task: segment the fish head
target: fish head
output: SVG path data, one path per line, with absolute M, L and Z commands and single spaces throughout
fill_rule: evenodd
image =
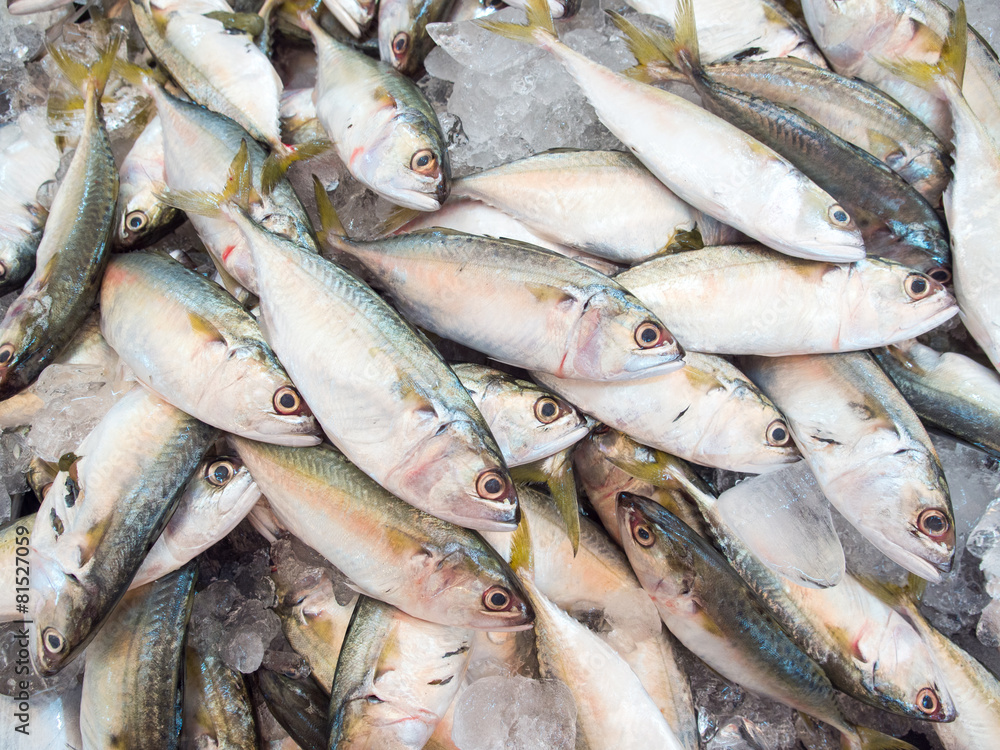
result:
M 35 622 L 33 656 L 36 668 L 41 675 L 48 676 L 56 674 L 80 653 L 96 632 L 99 622 L 99 615 L 93 608 L 93 596 L 87 591 L 74 570 L 68 570 L 62 560 L 48 555 L 32 546 L 31 591 Z
M 259 489 L 240 458 L 236 456 L 217 455 L 205 459 L 199 466 L 183 491 L 174 517 L 179 518 L 186 514 L 192 517 L 202 516 L 211 521 L 200 528 L 186 529 L 186 536 L 198 537 L 203 533 L 218 534 L 217 524 L 225 523 L 226 519 L 238 514 L 241 519 L 261 496 Z M 160 538 L 168 538 L 172 527 L 167 525 Z M 188 544 L 196 543 L 196 539 L 189 538 L 183 543 Z
M 663 323 L 630 294 L 612 286 L 599 286 L 588 295 L 568 339 L 568 355 L 564 361 L 563 371 L 556 374 L 562 377 L 589 380 L 603 380 L 651 377 L 680 369 L 683 365 L 684 350 Z
M 403 109 L 388 121 L 372 145 L 354 161 L 353 166 L 362 182 L 377 187 L 377 191 L 398 205 L 422 211 L 434 211 L 441 207 L 450 192 L 450 162 L 446 146 L 439 137 L 439 127 L 436 121 L 432 122 L 424 113 L 414 109 Z
M 35 253 L 41 234 L 41 229 L 27 236 L 18 232 L 17 236 L 7 235 L 0 229 L 0 296 L 21 288 L 31 275 L 35 267 Z
M 49 296 L 39 297 L 23 294 L 11 304 L 0 328 L 0 400 L 7 399 L 29 385 L 34 379 L 30 374 L 38 360 L 45 359 L 49 353 L 48 340 L 44 327 L 51 300 Z
M 425 498 L 435 506 L 431 512 L 436 516 L 464 527 L 492 531 L 512 531 L 516 526 L 520 516 L 515 485 L 499 452 L 485 427 L 455 414 L 452 419 L 441 419 L 437 428 L 417 444 L 387 479 L 387 483 L 404 489 L 405 496 Z
M 829 260 L 839 262 L 851 262 L 865 258 L 865 243 L 861 233 L 847 209 L 839 204 L 828 194 L 810 182 L 806 175 L 800 175 L 800 188 L 794 196 L 789 196 L 788 205 L 797 207 L 797 213 L 793 224 L 796 239 L 794 245 L 798 255 L 819 260 Z
M 380 59 L 390 63 L 394 68 L 408 73 L 412 60 L 416 59 L 414 48 L 420 41 L 416 38 L 420 31 L 415 26 L 410 0 L 387 0 L 379 3 L 378 38 Z
M 617 498 L 617 517 L 622 544 L 631 565 L 642 586 L 658 606 L 677 613 L 690 612 L 697 607 L 693 588 L 695 576 L 694 562 L 689 540 L 693 535 L 689 528 L 673 514 L 650 499 L 622 491 Z
M 281 445 L 298 446 L 311 446 L 321 443 L 319 424 L 301 395 L 270 350 L 258 342 L 232 346 L 213 374 L 214 390 L 203 395 L 202 404 L 207 413 L 217 412 L 226 422 L 235 424 L 236 428 L 233 432 L 250 439 Z
M 792 433 L 785 419 L 771 400 L 741 374 L 736 378 L 722 372 L 691 367 L 684 370 L 695 387 L 705 393 L 702 402 L 691 406 L 692 417 L 705 408 L 703 427 L 699 427 L 700 437 L 693 449 L 694 460 L 708 465 L 724 467 L 729 470 L 753 473 L 764 473 L 801 459 L 801 455 L 793 440 Z
M 424 747 L 441 718 L 438 714 L 421 705 L 418 696 L 413 694 L 413 687 L 399 684 L 394 670 L 380 674 L 369 675 L 333 709 L 333 725 L 331 729 L 331 740 L 341 747 L 364 748 L 397 748 Z
M 583 438 L 590 429 L 585 417 L 571 405 L 546 389 L 514 378 L 503 378 L 489 383 L 479 407 L 492 434 L 496 437 L 508 465 L 514 466 L 542 459 L 567 448 Z
M 957 708 L 947 688 L 945 679 L 928 647 L 913 626 L 900 613 L 890 610 L 889 621 L 882 630 L 883 636 L 878 644 L 872 667 L 873 690 L 886 701 L 893 711 L 922 720 L 938 722 L 949 722 L 954 720 L 957 714 Z
M 878 472 L 873 471 L 867 464 L 836 479 L 837 493 L 842 497 L 855 497 L 856 501 L 842 510 L 852 523 L 887 556 L 899 565 L 929 581 L 938 582 L 952 568 L 956 542 L 955 523 L 947 483 L 937 457 L 913 448 L 903 448 L 888 456 L 872 456 L 871 461 L 878 461 Z
M 926 274 L 894 261 L 872 259 L 856 263 L 857 268 L 849 273 L 860 275 L 859 289 L 869 307 L 867 318 L 871 329 L 879 331 L 882 340 L 892 342 L 914 337 L 941 324 L 958 313 L 957 301 L 943 284 Z M 933 273 L 943 273 L 947 270 L 939 266 Z
M 132 250 L 144 247 L 154 242 L 166 234 L 185 218 L 181 212 L 159 200 L 156 193 L 157 188 L 162 190 L 164 186 L 146 183 L 139 185 L 122 180 L 116 211 L 116 245 L 123 249 Z
M 478 630 L 495 631 L 517 631 L 529 629 L 534 620 L 534 612 L 520 582 L 509 566 L 496 551 L 471 531 L 456 531 L 454 541 L 448 546 L 435 552 L 423 547 L 416 549 L 410 567 L 411 580 L 417 581 L 417 595 L 427 606 L 448 614 L 448 621 Z

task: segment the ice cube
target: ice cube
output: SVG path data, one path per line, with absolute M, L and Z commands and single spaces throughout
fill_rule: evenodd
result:
M 573 750 L 576 739 L 576 705 L 568 687 L 558 680 L 535 680 L 520 676 L 490 676 L 473 681 L 461 694 L 455 710 L 452 738 L 460 750 Z

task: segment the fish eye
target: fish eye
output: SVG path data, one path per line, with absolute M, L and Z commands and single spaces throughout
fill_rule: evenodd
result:
M 767 442 L 771 445 L 777 447 L 783 447 L 789 445 L 791 441 L 791 436 L 786 423 L 781 420 L 774 420 L 768 427 L 766 432 Z
M 838 226 L 847 226 L 851 220 L 850 216 L 844 208 L 838 204 L 835 204 L 829 208 L 828 214 L 832 222 Z
M 237 470 L 231 459 L 227 458 L 221 458 L 212 462 L 207 468 L 205 475 L 208 482 L 215 486 L 222 486 L 228 483 L 234 477 Z
M 917 524 L 920 531 L 927 536 L 935 540 L 939 539 L 947 534 L 951 527 L 948 516 L 940 510 L 936 509 L 929 509 L 924 511 L 919 515 Z
M 665 341 L 664 331 L 662 327 L 651 321 L 645 321 L 637 327 L 634 334 L 634 338 L 639 347 L 643 349 L 652 348 Z
M 370 704 L 380 704 L 385 702 L 377 696 L 372 694 L 365 697 L 365 701 Z
M 127 214 L 125 221 L 126 226 L 129 231 L 136 232 L 140 231 L 148 224 L 148 218 L 144 212 L 140 211 L 134 211 Z
M 513 598 L 508 590 L 499 586 L 491 586 L 483 595 L 483 603 L 487 609 L 496 612 L 509 610 L 513 604 Z
M 931 688 L 923 688 L 917 695 L 917 705 L 919 710 L 926 715 L 932 715 L 938 712 L 940 708 L 940 701 L 936 692 Z
M 904 290 L 909 297 L 914 300 L 919 300 L 924 298 L 932 292 L 930 280 L 922 274 L 916 273 L 912 273 L 905 278 L 904 285 Z
M 535 402 L 534 409 L 534 415 L 542 424 L 550 424 L 558 419 L 561 410 L 558 402 L 554 399 L 550 397 L 541 397 Z
M 420 174 L 429 175 L 433 173 L 437 168 L 438 164 L 438 160 L 435 154 L 429 149 L 422 149 L 414 154 L 411 160 L 410 169 Z
M 939 266 L 929 270 L 926 275 L 941 284 L 945 284 L 951 281 L 952 277 L 951 271 L 947 268 L 943 266 Z
M 655 542 L 655 538 L 651 529 L 648 524 L 643 523 L 639 523 L 634 525 L 632 532 L 633 537 L 638 544 L 643 547 L 651 547 Z
M 410 44 L 410 38 L 408 32 L 402 31 L 396 34 L 392 41 L 392 48 L 393 52 L 397 58 L 401 58 L 408 52 Z
M 14 346 L 9 343 L 0 347 L 0 365 L 7 365 L 11 360 L 14 354 L 15 350 Z
M 61 653 L 64 649 L 66 645 L 66 640 L 58 630 L 53 627 L 47 627 L 43 634 L 43 643 L 46 650 L 51 653 L 56 654 Z
M 283 415 L 301 415 L 310 413 L 307 406 L 304 403 L 300 395 L 293 387 L 287 386 L 283 386 L 276 391 L 273 398 L 273 403 L 276 413 Z
M 488 500 L 498 500 L 506 495 L 508 488 L 506 480 L 501 472 L 497 470 L 487 470 L 480 474 L 476 482 L 476 490 L 478 495 L 482 498 Z

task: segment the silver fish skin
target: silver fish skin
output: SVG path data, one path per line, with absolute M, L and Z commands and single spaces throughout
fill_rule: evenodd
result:
M 326 750 L 329 733 L 327 720 L 328 696 L 309 680 L 297 680 L 263 667 L 255 673 L 253 677 L 257 692 L 262 696 L 270 712 L 290 736 L 283 748 L 289 743 L 288 750 Z
M 188 643 L 184 655 L 183 711 L 181 742 L 183 748 L 207 747 L 222 750 L 258 750 L 256 720 L 243 675 L 227 666 L 218 655 L 202 654 Z
M 68 52 L 54 49 L 49 52 L 64 64 L 84 98 L 83 127 L 77 147 L 53 201 L 36 254 L 35 270 L 0 323 L 0 400 L 6 399 L 30 385 L 67 344 L 92 308 L 108 256 L 118 189 L 118 173 L 108 134 L 104 126 L 100 100 L 120 38 L 115 36 L 101 52 L 99 60 L 91 67 L 75 66 L 68 58 Z
M 30 604 L 29 587 L 30 560 L 28 546 L 35 519 L 35 513 L 30 516 L 14 519 L 0 528 L 0 571 L 0 623 L 24 618 L 25 612 L 17 607 Z
M 529 628 L 533 617 L 508 566 L 478 535 L 422 512 L 388 493 L 331 447 L 285 448 L 234 437 L 236 447 L 281 524 L 340 570 L 360 591 L 393 605 L 413 616 L 440 624 L 491 630 L 519 630 Z M 503 607 L 488 599 L 498 593 L 507 598 Z
M 31 537 L 31 589 L 33 615 L 38 627 L 33 659 L 42 675 L 53 675 L 81 652 L 124 594 L 146 554 L 169 519 L 188 480 L 219 433 L 138 386 L 116 403 L 76 451 L 61 458 L 62 467 L 41 505 Z
M 355 38 L 360 38 L 371 24 L 377 13 L 379 4 L 376 0 L 323 0 L 323 4 L 343 27 Z
M 425 233 L 393 236 L 365 243 L 327 234 L 326 244 L 336 257 L 359 263 L 374 286 L 390 295 L 404 316 L 416 325 L 487 354 L 499 361 L 564 377 L 604 381 L 637 378 L 678 370 L 682 365 L 683 351 L 663 324 L 615 281 L 575 261 L 525 244 L 434 229 Z
M 242 127 L 227 117 L 171 96 L 156 85 L 148 85 L 146 89 L 155 102 L 163 126 L 164 158 L 167 186 L 171 191 L 218 194 L 225 187 L 229 169 L 243 142 L 247 143 L 253 189 L 261 198 L 250 205 L 250 215 L 272 231 L 286 238 L 308 252 L 318 252 L 310 219 L 287 179 L 280 180 L 270 192 L 261 188 L 261 176 L 267 153 Z M 258 292 L 257 278 L 246 242 L 238 228 L 224 216 L 204 216 L 193 213 L 188 217 L 215 262 L 246 290 L 254 294 Z
M 770 356 L 864 350 L 905 340 L 933 329 L 959 312 L 954 298 L 941 283 L 899 263 L 872 257 L 847 265 L 798 260 L 757 245 L 712 247 L 653 259 L 618 274 L 615 279 L 631 291 L 666 323 L 686 349 L 723 354 L 753 354 Z M 735 318 L 717 303 L 719 299 L 730 300 L 742 313 Z
M 184 661 L 185 632 L 193 600 L 196 568 L 193 564 L 160 580 L 131 592 L 124 597 L 88 648 L 81 706 L 81 726 L 84 750 L 119 747 L 140 750 L 175 750 L 179 747 L 181 690 Z
M 821 67 L 826 67 L 825 60 L 810 39 L 808 34 L 781 4 L 767 0 L 695 0 L 694 6 L 698 22 L 697 33 L 706 62 L 730 59 L 748 60 L 792 57 L 801 59 Z M 677 14 L 678 0 L 631 0 L 628 4 L 640 12 L 653 15 L 673 25 Z M 733 22 L 734 17 L 740 19 L 738 23 Z
M 0 225 L 0 294 L 5 294 L 20 287 L 31 276 L 35 263 L 35 253 L 41 238 L 47 212 L 38 201 L 37 194 L 44 183 L 55 178 L 60 160 L 59 149 L 41 114 L 30 110 L 20 115 L 18 120 L 0 127 Z
M 455 180 L 452 185 L 451 196 L 482 201 L 509 214 L 549 241 L 568 245 L 617 263 L 628 265 L 665 251 L 679 233 L 693 231 L 696 226 L 706 234 L 714 232 L 715 220 L 703 215 L 676 196 L 630 153 L 614 151 L 582 151 L 561 149 L 519 160 Z
M 267 232 L 237 210 L 231 214 L 246 237 L 261 279 L 261 323 L 266 335 L 331 441 L 353 462 L 393 494 L 432 514 L 470 528 L 510 529 L 516 522 L 516 492 L 499 450 L 469 394 L 436 351 L 382 299 L 357 278 L 340 267 Z
M 533 378 L 585 413 L 641 442 L 700 464 L 735 471 L 762 473 L 798 460 L 800 455 L 789 437 L 782 415 L 772 401 L 735 367 L 719 357 L 688 352 L 685 367 L 679 371 L 645 379 L 610 383 L 564 379 L 538 372 L 531 373 Z
M 162 202 L 159 197 L 166 184 L 164 157 L 163 128 L 160 118 L 157 114 L 148 123 L 122 162 L 119 172 L 120 182 L 117 216 L 116 242 L 118 246 L 130 250 L 146 246 L 160 238 L 184 220 L 183 214 L 178 210 Z
M 495 369 L 474 364 L 462 363 L 451 367 L 469 393 L 490 429 L 509 468 L 540 460 L 570 447 L 583 438 L 590 429 L 585 418 L 571 406 L 551 392 L 528 381 L 521 380 Z
M 329 749 L 343 750 L 379 747 L 388 750 L 419 750 L 423 748 L 453 701 L 463 681 L 471 653 L 473 630 L 444 626 L 415 619 L 391 606 L 363 596 L 358 603 L 342 648 L 331 692 Z
M 204 460 L 187 484 L 169 521 L 147 554 L 130 585 L 131 590 L 180 568 L 229 534 L 242 520 L 261 496 L 248 471 L 237 457 L 214 456 Z
M 656 177 L 688 204 L 774 249 L 797 257 L 850 263 L 864 257 L 864 242 L 855 223 L 836 201 L 784 158 L 741 130 L 687 100 L 603 67 L 559 41 L 542 0 L 531 0 L 530 26 L 483 20 L 478 24 L 501 35 L 536 45 L 553 54 L 581 88 L 602 121 Z M 662 133 L 671 132 L 671 138 L 663 140 Z
M 954 435 L 995 455 L 1000 455 L 1000 374 L 957 352 L 939 352 L 912 339 L 872 352 L 877 361 L 922 420 Z
M 101 329 L 105 338 L 143 384 L 180 409 L 223 430 L 249 438 L 289 445 L 317 445 L 321 440 L 319 426 L 263 336 L 257 322 L 224 290 L 168 257 L 148 252 L 116 255 L 109 264 L 101 286 Z
M 293 649 L 309 662 L 312 678 L 328 695 L 332 685 L 339 655 L 359 594 L 352 588 L 353 584 L 314 551 L 294 539 L 277 539 L 272 543 L 271 554 L 273 565 L 270 577 L 274 583 L 278 601 L 275 610 L 282 622 L 282 629 Z
M 706 71 L 716 82 L 744 91 L 750 92 L 787 106 L 793 107 L 814 119 L 840 137 L 870 153 L 899 174 L 936 207 L 950 178 L 947 146 L 914 115 L 871 84 L 789 58 L 777 60 L 744 61 L 707 66 Z
M 792 436 L 817 479 L 824 495 L 862 534 L 892 560 L 927 580 L 936 581 L 951 569 L 955 547 L 955 527 L 948 486 L 936 452 L 916 414 L 867 352 L 773 358 L 747 357 L 740 361 L 752 379 L 772 398 L 785 415 Z
M 436 114 L 425 97 L 412 82 L 386 63 L 374 61 L 362 53 L 338 42 L 310 19 L 310 27 L 317 50 L 318 63 L 317 82 L 314 92 L 317 117 L 334 144 L 338 154 L 353 176 L 368 188 L 396 204 L 423 211 L 437 210 L 447 197 L 451 178 L 448 152 Z

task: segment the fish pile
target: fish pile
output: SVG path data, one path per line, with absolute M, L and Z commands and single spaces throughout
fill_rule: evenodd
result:
M 637 0 L 605 9 L 588 0 L 519 0 L 506 9 L 478 0 L 103 0 L 9 0 L 27 60 L 0 134 L 0 445 L 3 481 L 0 538 L 0 688 L 11 747 L 522 750 L 991 748 L 1000 734 L 1000 487 L 1000 260 L 1000 59 L 958 6 L 930 0 Z M 530 116 L 545 133 L 518 128 Z

